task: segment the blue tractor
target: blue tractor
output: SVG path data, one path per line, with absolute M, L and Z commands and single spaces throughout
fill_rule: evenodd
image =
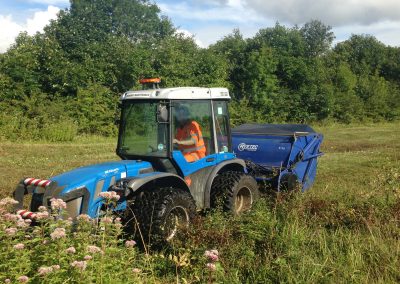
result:
M 67 204 L 66 214 L 73 218 L 81 214 L 86 214 L 93 218 L 99 218 L 104 212 L 104 200 L 99 193 L 107 191 L 116 191 L 120 198 L 114 211 L 123 218 L 127 232 L 134 234 L 139 231 L 144 239 L 153 243 L 170 241 L 180 232 L 179 228 L 188 226 L 197 211 L 220 206 L 225 210 L 237 215 L 250 209 L 259 196 L 259 192 L 268 185 L 279 190 L 299 188 L 305 190 L 312 184 L 316 171 L 316 158 L 320 155 L 319 146 L 322 141 L 322 136 L 306 126 L 292 125 L 243 125 L 231 131 L 228 111 L 229 91 L 224 88 L 196 88 L 192 87 L 159 89 L 157 85 L 153 89 L 135 91 L 128 91 L 121 96 L 121 114 L 119 125 L 118 145 L 115 152 L 122 160 L 81 167 L 47 179 L 24 178 L 17 186 L 13 196 L 19 201 L 16 209 L 25 218 L 33 217 L 39 206 L 49 206 L 51 197 L 62 198 Z M 191 122 L 198 131 L 187 132 L 189 140 L 181 141 L 177 139 L 177 133 L 182 132 L 182 124 L 178 114 L 184 110 L 185 120 Z M 26 194 L 31 195 L 30 210 L 23 210 L 23 201 Z M 195 152 L 194 159 L 187 158 Z

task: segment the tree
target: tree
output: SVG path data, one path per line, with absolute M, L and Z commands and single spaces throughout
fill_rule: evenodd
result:
M 124 37 L 133 42 L 152 41 L 158 40 L 172 35 L 175 31 L 174 27 L 167 18 L 159 16 L 160 10 L 156 5 L 146 0 L 72 0 L 70 8 L 60 12 L 58 19 L 45 29 L 46 34 L 52 35 L 57 39 L 64 50 L 73 58 L 82 59 L 82 53 L 91 52 L 86 47 L 87 43 L 97 42 L 101 42 L 106 38 L 110 36 Z
M 333 40 L 335 39 L 334 33 L 331 31 L 331 27 L 323 24 L 323 23 L 317 20 L 312 20 L 304 25 L 300 30 L 301 33 L 305 41 L 305 52 L 308 57 L 316 57 L 321 56 L 327 52 L 331 48 Z
M 244 90 L 245 88 L 244 83 L 246 56 L 247 43 L 238 29 L 234 29 L 232 34 L 226 36 L 221 40 L 216 43 L 209 48 L 211 52 L 222 57 L 227 63 L 228 81 L 229 87 L 231 91 L 232 95 L 235 99 L 239 99 L 243 98 Z
M 378 41 L 375 37 L 368 35 L 352 35 L 349 40 L 340 43 L 335 47 L 334 51 L 340 56 L 342 61 L 346 61 L 351 67 L 353 72 L 358 75 L 379 74 L 381 73 L 381 69 L 385 61 L 387 54 L 387 50 L 384 44 Z

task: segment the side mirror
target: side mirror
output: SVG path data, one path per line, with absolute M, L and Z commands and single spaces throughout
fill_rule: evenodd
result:
M 169 121 L 169 116 L 168 109 L 167 105 L 163 104 L 160 103 L 157 108 L 157 122 L 162 123 L 168 123 Z

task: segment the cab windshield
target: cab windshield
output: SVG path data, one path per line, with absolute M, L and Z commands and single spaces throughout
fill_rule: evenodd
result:
M 119 152 L 124 155 L 141 156 L 147 156 L 166 157 L 168 153 L 168 124 L 159 122 L 158 123 L 157 114 L 159 106 L 159 102 L 130 102 L 123 105 L 120 133 L 119 146 Z

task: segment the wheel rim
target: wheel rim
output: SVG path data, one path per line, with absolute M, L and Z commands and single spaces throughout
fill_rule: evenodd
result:
M 245 211 L 249 210 L 251 207 L 253 202 L 253 198 L 251 190 L 247 187 L 241 187 L 243 188 L 239 189 L 236 195 L 235 202 L 235 213 L 238 214 Z
M 187 211 L 184 207 L 180 206 L 175 206 L 170 212 L 167 217 L 165 225 L 166 240 L 169 241 L 173 239 L 176 235 L 180 228 L 184 227 L 188 227 L 189 223 L 189 215 Z

